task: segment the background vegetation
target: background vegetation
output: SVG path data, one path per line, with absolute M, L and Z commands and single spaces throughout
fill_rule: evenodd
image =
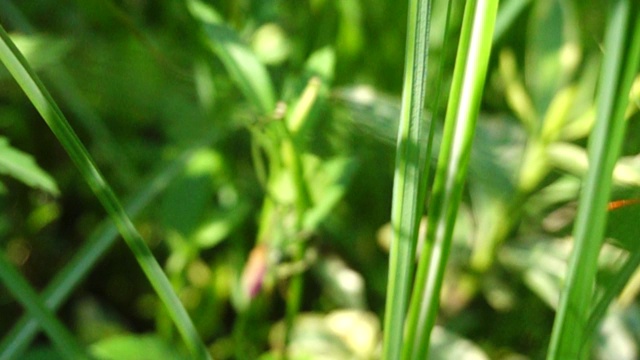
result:
M 0 21 L 47 87 L 158 260 L 214 359 L 273 357 L 287 344 L 294 357 L 379 358 L 387 283 L 394 162 L 405 60 L 407 8 L 403 2 L 346 0 L 177 2 L 167 1 L 0 2 Z M 595 96 L 601 70 L 609 1 L 502 1 L 471 157 L 430 351 L 435 358 L 540 359 L 547 354 L 558 296 L 572 242 L 571 233 L 581 181 L 587 169 L 586 143 L 596 116 Z M 11 291 L 21 277 L 10 278 L 12 266 L 47 297 L 46 306 L 59 308 L 55 317 L 72 333 L 72 340 L 98 358 L 191 358 L 167 312 L 125 242 L 121 241 L 92 190 L 10 73 L 1 68 L 0 75 L 0 242 L 7 264 L 0 289 L 0 358 L 49 358 L 60 356 L 60 342 L 41 333 L 29 344 L 23 307 Z M 640 209 L 630 206 L 611 210 L 598 267 L 598 299 L 616 298 L 597 329 L 593 342 L 585 341 L 594 357 L 605 359 L 634 359 L 639 355 L 640 315 L 635 299 L 640 277 L 633 275 L 637 262 Z M 434 2 L 429 63 L 443 64 L 443 90 L 427 85 L 425 123 L 435 122 L 433 164 L 441 139 L 446 100 L 433 101 L 451 82 L 464 6 L 455 3 L 447 26 L 446 3 Z M 638 107 L 640 103 L 640 82 L 635 81 L 625 116 L 628 127 L 613 178 L 612 199 L 635 198 L 640 184 Z M 454 41 L 444 42 L 446 28 Z M 429 66 L 429 78 L 439 67 Z M 48 331 L 42 314 L 38 322 Z

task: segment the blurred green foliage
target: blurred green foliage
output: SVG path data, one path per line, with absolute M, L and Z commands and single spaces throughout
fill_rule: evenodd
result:
M 390 214 L 393 163 L 404 58 L 406 6 L 403 2 L 347 0 L 174 2 L 168 1 L 8 2 L 0 0 L 0 21 L 39 73 L 121 199 L 132 197 L 185 149 L 216 138 L 215 144 L 194 151 L 177 176 L 135 222 L 164 268 L 215 359 L 268 357 L 282 348 L 288 286 L 298 277 L 304 278 L 300 315 L 288 336 L 298 357 L 329 347 L 336 358 L 376 358 L 386 285 L 387 259 L 384 228 Z M 434 354 L 442 358 L 526 356 L 533 359 L 544 356 L 568 247 L 580 177 L 586 169 L 585 145 L 593 120 L 593 105 L 607 1 L 531 1 L 511 18 L 495 43 L 466 192 L 442 300 L 442 314 Z M 37 290 L 43 288 L 96 229 L 105 215 L 61 148 L 8 73 L 0 69 L 0 245 Z M 102 358 L 138 358 L 143 353 L 175 358 L 184 355 L 172 325 L 123 242 L 109 249 L 58 314 L 95 355 Z M 640 176 L 637 111 L 640 98 L 638 80 L 630 97 L 628 142 L 614 177 L 616 198 L 637 196 Z M 603 252 L 603 285 L 629 251 L 638 252 L 637 208 L 611 212 L 609 236 L 616 239 Z M 618 315 L 627 325 L 599 332 L 606 341 L 625 333 L 625 346 L 638 353 L 637 309 L 632 286 Z M 0 335 L 8 332 L 23 311 L 0 286 Z M 432 59 L 453 65 L 456 48 L 441 48 L 443 33 L 433 32 Z M 38 337 L 29 356 L 37 358 L 51 346 L 46 338 Z M 436 2 L 433 28 L 438 30 L 444 6 Z M 504 1 L 501 16 L 512 6 L 516 1 Z M 367 333 L 361 344 L 350 335 Z

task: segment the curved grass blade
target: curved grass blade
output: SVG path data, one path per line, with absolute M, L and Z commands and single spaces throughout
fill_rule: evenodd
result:
M 425 247 L 420 258 L 418 272 L 411 301 L 410 314 L 411 323 L 406 332 L 412 336 L 407 338 L 407 350 L 404 359 L 423 359 L 427 357 L 431 332 L 435 322 L 439 305 L 439 297 L 453 234 L 453 230 L 465 180 L 482 93 L 487 71 L 498 4 L 497 0 L 492 1 L 470 1 L 466 3 L 451 92 L 448 105 L 442 144 L 429 211 L 429 220 Z
M 591 334 L 584 331 L 588 321 L 597 269 L 597 260 L 606 224 L 606 209 L 611 187 L 613 170 L 623 142 L 625 127 L 624 115 L 632 82 L 638 67 L 640 56 L 640 10 L 637 2 L 628 0 L 617 0 L 613 6 L 605 36 L 604 59 L 601 72 L 600 85 L 597 101 L 597 113 L 595 126 L 588 145 L 589 157 L 589 167 L 580 197 L 579 207 L 573 233 L 575 244 L 569 262 L 569 266 L 554 325 L 547 359 L 588 358 Z
M 390 251 L 389 280 L 387 288 L 387 296 L 384 329 L 383 352 L 384 359 L 399 359 L 403 340 L 405 313 L 407 308 L 418 234 L 419 221 L 422 215 L 426 188 L 425 170 L 430 154 L 433 130 L 425 131 L 423 125 L 423 112 L 426 81 L 428 53 L 429 26 L 431 11 L 431 0 L 410 0 L 409 7 L 408 28 L 402 103 L 398 135 L 391 219 L 393 234 L 393 241 Z
M 24 91 L 73 161 L 87 183 L 116 225 L 154 289 L 167 309 L 194 358 L 205 359 L 210 357 L 185 309 L 182 305 L 161 267 L 127 215 L 110 187 L 93 162 L 87 151 L 42 83 L 15 46 L 2 26 L 0 26 L 0 59 Z

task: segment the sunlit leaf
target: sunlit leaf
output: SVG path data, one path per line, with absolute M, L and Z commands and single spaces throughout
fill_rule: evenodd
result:
M 55 181 L 50 175 L 37 165 L 34 159 L 29 155 L 10 146 L 8 140 L 4 137 L 0 136 L 0 174 L 4 174 L 12 177 L 32 187 L 41 189 L 55 195 L 59 195 L 59 190 Z

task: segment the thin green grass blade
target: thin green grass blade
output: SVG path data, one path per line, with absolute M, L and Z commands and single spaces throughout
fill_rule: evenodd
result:
M 0 25 L 0 59 L 29 98 L 73 161 L 83 177 L 114 222 L 136 258 L 140 266 L 167 309 L 194 358 L 202 359 L 210 357 L 185 309 L 180 302 L 165 274 L 124 210 L 110 187 L 93 162 L 87 151 L 42 83 L 12 42 L 5 30 Z
M 61 354 L 70 359 L 88 359 L 88 357 L 76 341 L 73 336 L 58 320 L 55 316 L 44 304 L 40 299 L 35 291 L 6 258 L 4 252 L 0 251 L 0 279 L 4 285 L 9 291 L 29 312 L 35 318 L 36 318 Z
M 416 351 L 415 346 L 415 339 L 420 336 L 420 335 L 415 332 L 418 331 L 418 322 L 422 321 L 417 307 L 410 304 L 409 311 L 405 328 L 406 334 L 406 338 L 404 342 L 403 355 L 403 359 L 411 358 Z M 434 83 L 436 87 L 435 96 L 432 108 L 434 112 L 432 122 L 432 132 L 434 128 L 433 125 L 439 117 L 438 111 L 440 107 L 442 80 L 446 65 L 444 61 L 441 61 Z M 452 7 L 452 2 L 449 2 L 447 6 L 445 25 L 445 30 L 443 48 L 447 48 L 451 41 L 451 33 L 449 30 L 449 25 L 451 21 Z M 434 134 L 434 142 L 436 146 L 441 143 L 441 139 L 437 139 L 439 134 Z M 425 172 L 425 176 L 428 176 L 428 172 Z M 415 291 L 415 283 L 413 291 Z
M 418 273 L 411 301 L 410 315 L 412 328 L 406 331 L 414 336 L 407 339 L 407 352 L 404 359 L 425 359 L 428 355 L 430 335 L 435 322 L 439 305 L 439 297 L 452 238 L 453 230 L 465 180 L 477 118 L 491 50 L 492 39 L 498 5 L 498 0 L 492 1 L 468 1 L 466 5 L 451 92 L 447 109 L 445 127 L 432 198 L 429 209 L 429 218 L 426 243 L 420 259 Z
M 52 310 L 56 310 L 61 306 L 71 293 L 86 276 L 99 260 L 117 240 L 118 231 L 113 222 L 106 219 L 94 232 L 59 273 L 51 281 L 42 294 L 46 307 Z M 156 198 L 181 171 L 198 146 L 187 150 L 152 179 L 129 203 L 125 208 L 133 219 Z M 17 358 L 25 351 L 37 333 L 39 326 L 39 322 L 26 314 L 3 339 L 0 345 L 0 360 L 8 360 Z
M 426 190 L 426 182 L 424 176 L 430 153 L 433 131 L 424 131 L 422 122 L 428 58 L 429 25 L 431 13 L 431 0 L 410 0 L 409 5 L 408 27 L 402 102 L 397 147 L 391 220 L 393 231 L 393 241 L 391 249 L 384 330 L 383 351 L 385 359 L 399 359 L 401 352 L 404 323 L 413 271 L 419 224 L 423 211 L 423 207 Z
M 613 169 L 618 158 L 623 140 L 625 127 L 624 114 L 628 101 L 628 96 L 640 59 L 640 22 L 638 3 L 630 0 L 617 0 L 613 6 L 605 36 L 604 53 L 597 104 L 596 123 L 588 147 L 590 165 L 582 189 L 576 221 L 573 232 L 575 244 L 569 262 L 569 266 L 554 325 L 547 359 L 588 358 L 589 354 L 591 334 L 585 332 L 593 296 L 598 256 L 606 224 L 606 205 L 609 198 Z
M 584 329 L 585 334 L 591 334 L 596 330 L 596 326 L 600 323 L 613 299 L 621 293 L 625 286 L 640 264 L 640 251 L 636 250 L 626 260 L 623 265 L 616 274 L 611 283 L 605 284 L 605 291 L 590 314 L 588 322 Z M 629 48 L 631 48 L 630 53 L 633 56 L 635 50 L 636 57 L 640 47 L 640 19 L 637 17 L 631 20 L 631 23 L 635 25 L 634 35 Z M 628 71 L 635 73 L 633 67 L 633 59 L 628 65 Z M 636 70 L 638 66 L 636 63 Z

